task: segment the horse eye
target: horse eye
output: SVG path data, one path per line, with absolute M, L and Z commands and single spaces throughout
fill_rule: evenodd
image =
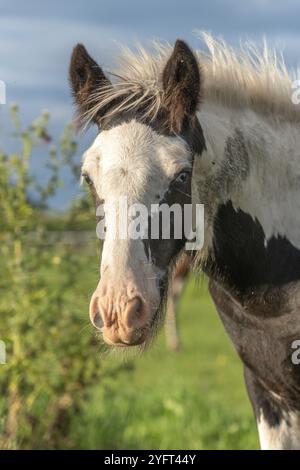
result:
M 87 184 L 90 186 L 94 185 L 93 184 L 93 182 L 87 173 L 83 173 L 82 176 Z
M 189 176 L 189 172 L 185 171 L 183 171 L 177 176 L 176 181 L 177 182 L 181 184 L 185 184 L 187 181 Z

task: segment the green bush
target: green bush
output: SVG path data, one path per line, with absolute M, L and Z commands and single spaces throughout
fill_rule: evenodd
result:
M 46 218 L 42 210 L 46 206 L 49 196 L 53 195 L 61 183 L 59 176 L 61 167 L 67 164 L 76 173 L 77 169 L 73 159 L 76 149 L 71 127 L 66 128 L 58 144 L 53 145 L 47 131 L 48 115 L 44 113 L 28 127 L 23 129 L 20 122 L 18 108 L 14 105 L 11 109 L 11 118 L 14 129 L 14 145 L 17 151 L 10 153 L 0 149 L 0 338 L 5 341 L 7 350 L 7 364 L 0 367 L 0 448 L 72 448 L 69 436 L 70 417 L 80 412 L 89 386 L 97 382 L 105 388 L 110 382 L 105 380 L 112 372 L 105 370 L 97 353 L 99 347 L 89 325 L 86 311 L 82 312 L 76 298 L 84 288 L 81 277 L 81 266 L 87 255 L 83 252 L 78 253 L 67 245 L 49 243 Z M 38 152 L 50 171 L 48 183 L 42 187 L 30 172 L 30 160 L 34 151 Z M 89 204 L 82 202 L 79 206 L 75 204 L 71 212 L 72 221 L 83 207 L 89 211 Z M 82 304 L 87 308 L 88 294 Z M 32 194 L 35 194 L 35 203 L 31 202 Z

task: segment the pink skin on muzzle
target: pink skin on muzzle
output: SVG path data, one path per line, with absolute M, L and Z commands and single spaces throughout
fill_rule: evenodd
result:
M 101 279 L 91 299 L 89 312 L 91 321 L 94 326 L 102 332 L 104 341 L 110 345 L 123 346 L 131 346 L 143 343 L 147 337 L 154 312 L 150 305 L 153 305 L 153 298 L 147 300 L 148 295 L 139 288 L 134 280 L 128 280 L 121 283 L 115 282 L 115 285 L 108 275 L 104 275 Z M 157 297 L 156 302 L 158 308 L 159 300 L 158 289 L 156 293 Z

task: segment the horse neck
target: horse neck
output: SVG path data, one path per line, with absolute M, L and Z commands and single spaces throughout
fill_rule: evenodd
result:
M 245 238 L 245 247 L 252 250 L 253 246 L 247 245 L 247 238 L 254 234 L 246 232 L 253 229 L 251 222 L 256 224 L 255 230 L 261 244 L 261 237 L 266 247 L 270 239 L 278 237 L 285 239 L 295 247 L 300 250 L 300 184 L 300 143 L 299 129 L 295 125 L 260 116 L 249 110 L 225 109 L 208 103 L 199 114 L 199 120 L 203 129 L 207 149 L 200 157 L 196 158 L 193 185 L 193 197 L 194 201 L 203 203 L 205 208 L 205 254 L 210 251 L 215 242 L 216 233 L 220 228 L 219 214 L 222 213 L 222 234 L 218 234 L 222 242 L 234 244 L 234 236 Z M 240 222 L 247 227 L 246 231 L 234 235 L 232 231 L 237 228 Z

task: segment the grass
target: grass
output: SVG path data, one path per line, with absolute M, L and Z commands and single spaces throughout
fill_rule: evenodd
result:
M 226 334 L 208 294 L 205 281 L 199 288 L 192 279 L 187 286 L 181 301 L 179 314 L 182 343 L 182 350 L 178 353 L 166 349 L 163 331 L 150 350 L 142 356 L 127 362 L 126 370 L 111 380 L 110 387 L 96 386 L 91 389 L 82 414 L 73 418 L 72 439 L 76 447 L 84 449 L 258 449 L 257 433 L 251 407 L 244 386 L 242 366 Z M 99 364 L 110 367 L 115 365 L 122 359 L 109 355 L 103 357 L 99 356 Z

